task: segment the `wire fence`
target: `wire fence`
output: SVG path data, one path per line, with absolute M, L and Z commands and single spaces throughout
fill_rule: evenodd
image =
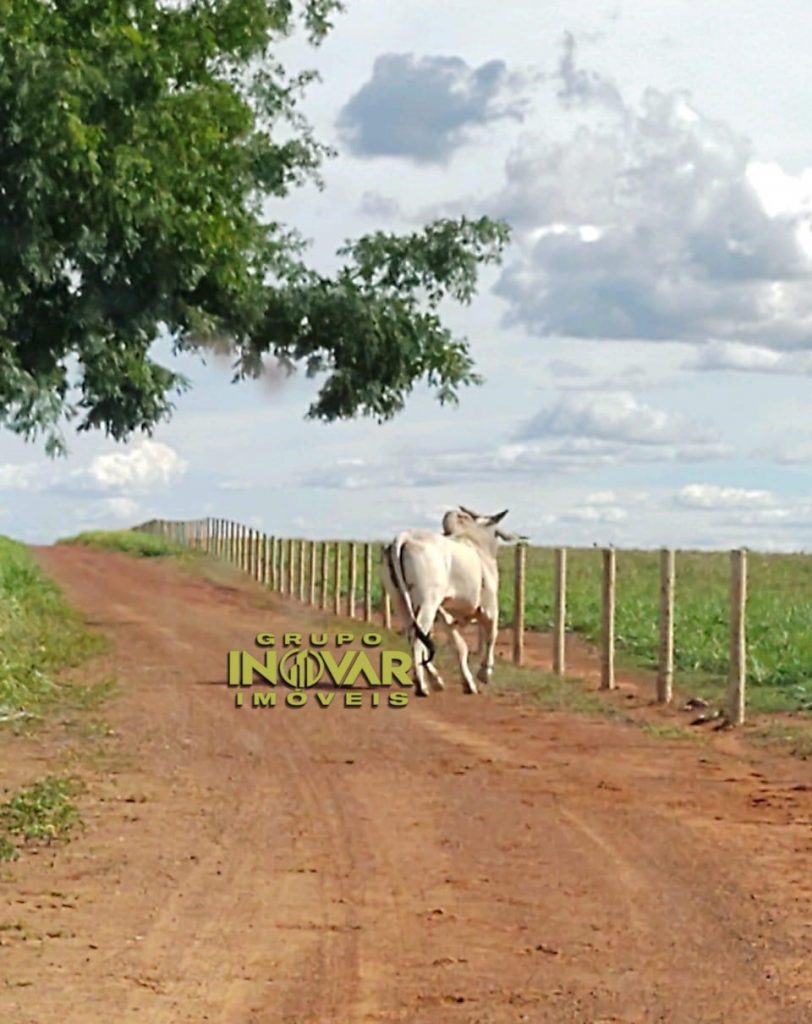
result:
M 614 549 L 538 549 L 522 543 L 500 550 L 500 621 L 512 628 L 512 660 L 518 667 L 525 663 L 525 638 L 528 631 L 550 632 L 552 639 L 551 671 L 563 677 L 567 670 L 567 640 L 574 631 L 600 647 L 600 688 L 611 691 L 616 685 L 615 655 L 619 648 L 656 672 L 655 699 L 664 705 L 672 702 L 675 671 L 706 668 L 710 674 L 727 677 L 726 716 L 731 725 L 742 724 L 745 716 L 745 680 L 758 659 L 748 657 L 745 616 L 748 596 L 748 552 L 738 549 L 725 555 L 693 552 L 618 552 Z M 392 610 L 378 573 L 381 543 L 277 537 L 226 519 L 210 518 L 190 521 L 153 520 L 136 528 L 204 551 L 235 566 L 271 590 L 321 610 L 363 621 L 380 621 L 388 629 L 392 624 Z M 677 567 L 685 579 L 683 604 L 676 602 Z M 624 598 L 618 603 L 618 578 Z M 812 569 L 812 559 L 808 559 L 804 572 Z M 812 626 L 812 601 L 808 609 Z

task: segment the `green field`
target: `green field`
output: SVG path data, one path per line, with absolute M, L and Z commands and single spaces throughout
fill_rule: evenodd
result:
M 58 588 L 42 575 L 27 548 L 6 538 L 0 537 L 0 719 L 14 719 L 19 712 L 33 713 L 58 696 L 59 690 L 56 675 L 60 669 L 77 664 L 105 647 L 103 639 L 89 634 L 79 617 L 67 604 Z
M 762 692 L 752 696 L 762 707 L 791 708 L 812 703 L 812 557 L 803 555 L 771 555 L 750 553 L 748 557 L 748 600 L 747 607 L 748 683 Z M 675 672 L 677 681 L 710 685 L 724 681 L 728 673 L 730 562 L 729 553 L 685 551 L 676 553 L 675 636 Z M 657 665 L 659 590 L 659 552 L 655 551 L 617 551 L 616 648 L 629 663 L 653 670 Z M 568 553 L 567 607 L 566 626 L 594 643 L 600 637 L 602 554 L 596 549 L 571 549 Z M 529 548 L 527 555 L 526 622 L 529 629 L 548 630 L 553 626 L 554 553 L 551 549 Z M 500 612 L 504 622 L 513 621 L 514 552 L 504 551 L 501 558 Z

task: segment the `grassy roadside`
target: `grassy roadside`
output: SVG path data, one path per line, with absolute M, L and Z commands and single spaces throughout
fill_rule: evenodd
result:
M 80 615 L 70 607 L 59 588 L 43 575 L 26 546 L 0 536 L 0 723 L 6 726 L 5 736 L 0 732 L 0 765 L 4 759 L 13 784 L 6 783 L 5 799 L 0 804 L 0 861 L 14 861 L 28 848 L 62 841 L 83 824 L 76 799 L 85 789 L 84 783 L 73 773 L 66 774 L 62 763 L 69 748 L 62 737 L 88 726 L 85 716 L 109 697 L 115 685 L 110 679 L 94 680 L 66 678 L 64 673 L 107 649 L 107 640 L 88 631 Z M 18 746 L 21 733 L 34 735 L 47 754 L 48 774 L 39 779 L 30 777 L 40 769 L 35 762 L 20 770 L 27 748 Z
M 19 790 L 0 806 L 0 861 L 17 860 L 25 846 L 49 844 L 66 838 L 71 832 L 82 824 L 80 813 L 72 799 L 84 791 L 84 784 L 78 779 L 49 776 Z
M 104 650 L 107 642 L 86 629 L 79 615 L 70 608 L 60 590 L 42 574 L 25 546 L 0 536 L 0 722 L 40 715 L 46 706 L 63 698 L 66 690 L 58 681 L 58 673 Z
M 132 531 L 87 531 L 74 536 L 58 540 L 59 544 L 88 546 L 103 550 L 123 553 L 136 557 L 172 557 L 187 559 L 199 557 L 202 553 L 197 549 L 191 549 L 168 538 L 156 535 Z

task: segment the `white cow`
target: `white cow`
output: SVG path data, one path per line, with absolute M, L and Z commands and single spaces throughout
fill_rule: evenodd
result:
M 443 682 L 433 663 L 435 648 L 430 634 L 438 613 L 456 645 L 465 692 L 476 693 L 477 687 L 468 665 L 468 647 L 457 626 L 474 622 L 479 626 L 483 657 L 477 676 L 480 682 L 488 683 L 493 670 L 495 645 L 498 627 L 498 579 L 497 552 L 499 539 L 508 541 L 520 539 L 496 528 L 509 510 L 490 516 L 479 515 L 461 506 L 443 516 L 443 536 L 426 530 L 408 530 L 399 534 L 392 543 L 383 549 L 381 571 L 383 585 L 405 626 L 412 648 L 416 691 L 419 696 L 428 696 L 424 669 L 428 669 L 436 688 L 443 689 Z

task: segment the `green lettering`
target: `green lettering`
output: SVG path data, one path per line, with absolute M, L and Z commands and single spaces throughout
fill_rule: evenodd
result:
M 369 659 L 365 652 L 358 652 L 351 670 L 346 679 L 344 685 L 354 685 L 362 671 L 366 680 L 371 685 L 381 686 L 381 681 Z
M 241 660 L 241 685 L 246 686 L 253 685 L 253 679 L 254 673 L 260 676 L 269 684 L 276 685 L 277 681 L 277 666 L 276 653 L 272 651 L 266 651 L 264 664 L 247 652 L 239 652 Z
M 394 680 L 403 687 L 410 687 L 414 684 L 408 674 L 412 667 L 412 656 L 406 652 L 396 651 L 383 651 L 381 658 L 381 676 L 383 685 L 391 685 Z
M 276 703 L 276 693 L 273 691 L 255 691 L 252 695 L 252 707 L 275 707 Z
M 334 684 L 338 686 L 345 685 L 351 685 L 344 682 L 344 678 L 348 671 L 355 657 L 356 652 L 352 651 L 345 652 L 340 661 L 338 663 L 330 650 L 324 650 L 321 655 L 328 673 Z

